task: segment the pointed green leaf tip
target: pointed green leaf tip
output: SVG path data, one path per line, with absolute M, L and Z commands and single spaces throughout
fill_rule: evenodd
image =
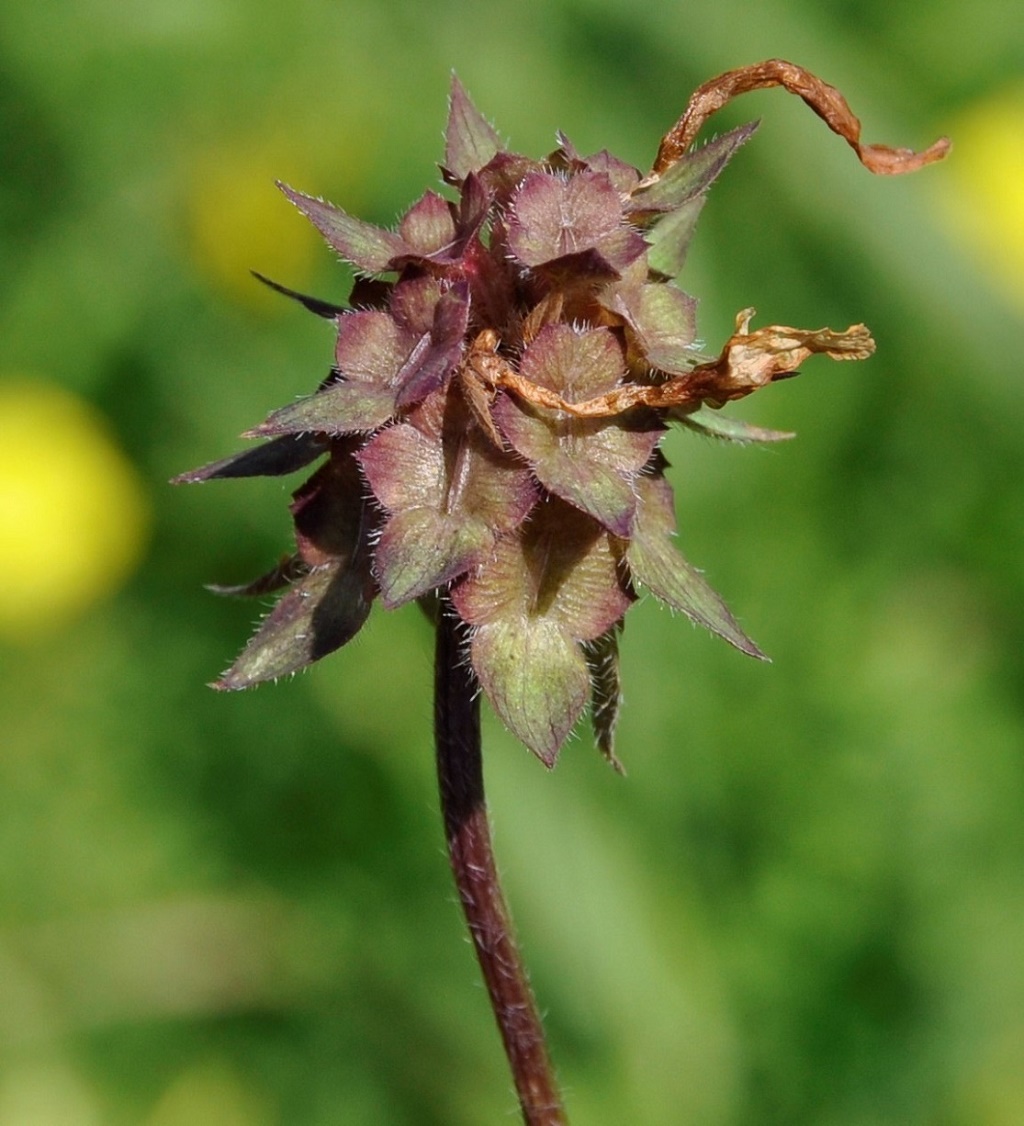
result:
M 684 613 L 694 622 L 707 628 L 746 654 L 764 660 L 768 659 L 757 645 L 744 633 L 721 598 L 674 547 L 675 519 L 672 489 L 662 477 L 644 477 L 638 481 L 638 508 L 633 537 L 627 551 L 627 561 L 632 577 L 671 607 Z
M 291 585 L 232 666 L 212 687 L 224 690 L 238 690 L 295 672 L 318 660 L 346 643 L 358 632 L 368 616 L 371 604 L 367 570 L 341 562 L 318 567 Z
M 696 410 L 676 415 L 673 411 L 668 416 L 698 433 L 720 440 L 739 444 L 766 443 L 790 440 L 796 436 L 794 432 L 774 430 L 757 426 L 719 413 L 706 407 L 701 407 Z
M 463 180 L 471 173 L 481 170 L 503 147 L 497 133 L 473 104 L 458 78 L 453 73 L 449 103 L 449 112 L 445 135 L 445 168 L 459 180 Z
M 674 163 L 657 179 L 643 184 L 633 191 L 631 199 L 632 209 L 637 213 L 671 211 L 699 195 L 705 193 L 738 149 L 758 128 L 759 122 L 755 121 L 730 131 L 691 151 Z

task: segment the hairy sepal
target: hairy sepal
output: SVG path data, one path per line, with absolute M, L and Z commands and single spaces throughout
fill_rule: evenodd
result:
M 453 589 L 453 600 L 462 619 L 474 627 L 471 651 L 474 668 L 487 697 L 507 727 L 549 766 L 553 765 L 561 747 L 586 705 L 591 677 L 579 642 L 594 640 L 621 618 L 630 602 L 617 576 L 616 556 L 609 537 L 597 522 L 554 497 L 541 504 L 518 534 L 501 538 L 487 567 L 471 573 Z
M 730 131 L 683 155 L 658 176 L 653 176 L 644 181 L 633 191 L 630 201 L 638 216 L 652 212 L 670 212 L 706 192 L 741 145 L 751 137 L 760 123 L 755 121 Z
M 614 737 L 621 701 L 621 690 L 619 668 L 619 638 L 623 624 L 619 622 L 592 641 L 586 643 L 583 648 L 590 676 L 590 699 L 591 719 L 596 745 L 608 763 L 620 774 L 625 774 L 623 766 L 615 754 Z

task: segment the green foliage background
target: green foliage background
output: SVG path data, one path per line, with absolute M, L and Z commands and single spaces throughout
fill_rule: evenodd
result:
M 843 88 L 872 140 L 923 147 L 970 105 L 1021 76 L 1022 23 L 1008 3 L 648 1 L 341 2 L 14 0 L 0 11 L 0 376 L 55 380 L 100 409 L 145 483 L 154 523 L 147 556 L 120 592 L 51 630 L 0 647 L 0 1120 L 5 1126 L 483 1124 L 514 1118 L 510 1081 L 450 889 L 432 783 L 429 630 L 414 610 L 375 615 L 356 643 L 299 679 L 232 697 L 204 688 L 247 638 L 256 608 L 213 598 L 201 584 L 250 579 L 288 547 L 287 482 L 220 483 L 171 491 L 170 475 L 239 448 L 237 433 L 316 384 L 330 362 L 330 330 L 248 282 L 249 266 L 336 300 L 347 294 L 345 273 L 271 185 L 275 175 L 383 224 L 435 181 L 450 68 L 518 150 L 541 155 L 561 127 L 584 152 L 606 147 L 644 168 L 694 86 L 723 69 L 780 54 Z M 797 441 L 765 452 L 669 438 L 683 549 L 709 576 L 775 663 L 759 666 L 647 602 L 634 612 L 624 640 L 623 781 L 579 738 L 550 775 L 489 719 L 485 761 L 500 858 L 574 1123 L 718 1126 L 1011 1126 L 1024 1120 L 1024 461 L 1019 308 L 947 229 L 939 196 L 957 161 L 904 180 L 873 179 L 798 101 L 773 91 L 745 98 L 720 116 L 719 130 L 763 114 L 765 124 L 713 189 L 682 284 L 701 298 L 701 334 L 715 351 L 740 307 L 757 305 L 761 323 L 871 325 L 880 349 L 865 365 L 809 364 L 804 374 L 741 406 L 744 417 L 799 432 Z M 34 457 L 52 456 L 40 431 Z

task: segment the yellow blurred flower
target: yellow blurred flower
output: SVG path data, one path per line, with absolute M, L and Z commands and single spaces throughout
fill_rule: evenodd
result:
M 42 381 L 0 378 L 0 636 L 19 641 L 60 626 L 114 589 L 126 578 L 141 557 L 149 521 L 148 503 L 136 471 L 114 443 L 103 420 L 93 408 L 69 391 Z
M 278 1117 L 260 1093 L 225 1066 L 212 1063 L 198 1065 L 182 1074 L 163 1095 L 147 1121 L 147 1126 L 267 1126 Z
M 312 179 L 293 155 L 289 145 L 273 138 L 263 141 L 238 142 L 221 146 L 194 161 L 188 195 L 189 247 L 192 260 L 206 281 L 231 300 L 263 313 L 286 305 L 253 279 L 250 273 L 252 269 L 300 289 L 309 280 L 323 244 L 275 187 L 275 179 L 307 181 Z
M 80 1075 L 61 1059 L 44 1058 L 39 1060 L 30 1060 L 5 1067 L 0 1083 L 0 1121 L 11 1126 L 98 1126 L 102 1120 L 99 1100 Z
M 276 118 L 264 122 L 258 131 L 232 137 L 218 137 L 216 145 L 185 156 L 187 250 L 198 273 L 223 296 L 260 314 L 287 309 L 287 303 L 251 278 L 251 269 L 298 289 L 308 286 L 318 263 L 325 263 L 323 240 L 274 186 L 278 179 L 310 194 L 337 193 L 336 203 L 355 214 L 365 204 L 368 178 L 379 145 L 363 91 L 349 91 L 332 117 L 332 138 L 326 146 L 319 126 L 313 127 L 306 104 L 295 106 L 296 125 Z M 280 105 L 286 107 L 291 104 L 283 94 Z
M 1024 84 L 1015 84 L 998 90 L 967 108 L 947 129 L 956 147 L 947 172 L 936 184 L 949 227 L 978 255 L 984 269 L 1019 305 L 1024 306 Z

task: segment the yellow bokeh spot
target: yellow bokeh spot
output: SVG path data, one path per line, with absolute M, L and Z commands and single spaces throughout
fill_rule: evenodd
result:
M 984 269 L 1019 305 L 1024 306 L 1024 83 L 1006 87 L 971 105 L 946 129 L 956 145 L 945 176 L 937 186 L 948 226 L 978 256 Z
M 41 381 L 0 377 L 0 637 L 24 641 L 60 626 L 120 585 L 141 557 L 149 521 L 149 507 L 137 473 L 112 439 L 102 417 L 83 400 L 58 386 Z
M 146 1126 L 268 1126 L 278 1118 L 263 1097 L 227 1067 L 210 1064 L 197 1066 L 185 1072 L 167 1089 L 146 1121 Z
M 1016 1022 L 989 1043 L 977 1045 L 978 1057 L 972 1070 L 967 1070 L 961 1078 L 956 1100 L 959 1116 L 955 1121 L 980 1126 L 1017 1126 L 1024 1121 L 1024 1054 L 1022 1050 L 1024 1027 Z
M 300 181 L 295 186 L 308 191 L 307 177 L 294 171 L 299 166 L 286 145 L 270 141 L 226 145 L 194 162 L 188 200 L 191 258 L 206 281 L 231 300 L 262 312 L 285 308 L 285 303 L 252 278 L 251 269 L 298 288 L 308 281 L 323 242 L 275 186 L 275 178 Z
M 100 1126 L 102 1119 L 100 1108 L 94 1094 L 71 1068 L 55 1059 L 6 1067 L 0 1079 L 0 1121 L 6 1126 Z

